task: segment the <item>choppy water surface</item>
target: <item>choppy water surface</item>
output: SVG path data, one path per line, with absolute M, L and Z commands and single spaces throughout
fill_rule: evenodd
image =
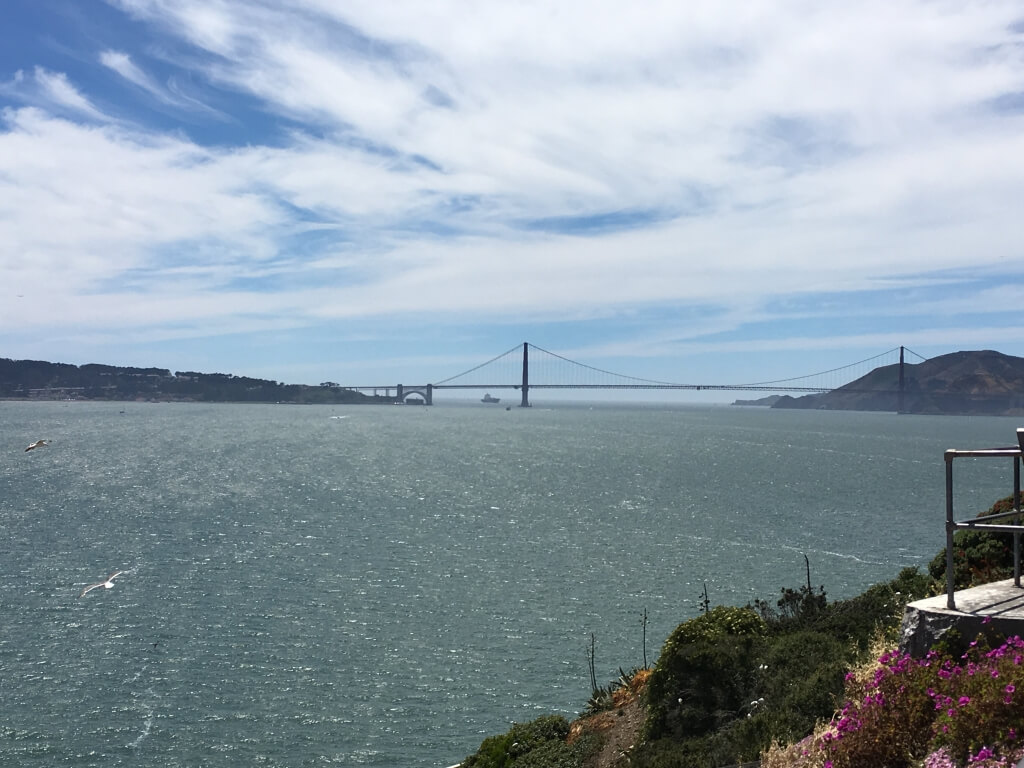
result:
M 783 411 L 722 407 L 571 407 L 511 409 L 476 404 L 427 408 L 58 403 L 0 403 L 0 765 L 249 766 L 364 765 L 436 768 L 459 761 L 487 736 L 545 713 L 576 714 L 589 696 L 586 648 L 595 633 L 599 681 L 643 662 L 641 613 L 648 611 L 648 661 L 677 622 L 695 615 L 704 582 L 713 603 L 742 604 L 803 582 L 805 552 L 830 597 L 849 596 L 909 565 L 923 565 L 943 545 L 943 449 L 1012 445 L 1016 420 Z M 974 512 L 1010 490 L 1009 469 L 981 461 L 957 476 L 957 505 Z M 82 587 L 123 569 L 113 588 L 78 597 Z M 42 436 L 53 445 L 25 454 L 23 446 Z

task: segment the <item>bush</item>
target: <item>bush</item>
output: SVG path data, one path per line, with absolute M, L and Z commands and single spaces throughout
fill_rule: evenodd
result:
M 972 648 L 963 656 L 960 664 L 946 663 L 936 674 L 944 682 L 928 692 L 938 716 L 933 729 L 935 745 L 946 747 L 951 755 L 963 761 L 979 756 L 983 749 L 990 758 L 1019 746 L 1024 739 L 1024 641 L 1019 637 L 1012 637 L 992 650 L 981 644 L 972 643 Z
M 833 725 L 821 738 L 821 747 L 828 755 L 832 768 L 858 768 L 862 766 L 885 766 L 892 768 L 909 765 L 913 759 L 923 757 L 929 740 L 929 726 L 932 716 L 932 706 L 926 694 L 930 675 L 926 665 L 915 661 L 905 654 L 895 652 L 883 655 L 873 677 L 864 682 L 849 676 L 848 698 Z
M 833 636 L 814 631 L 803 631 L 777 638 L 766 650 L 758 695 L 765 702 L 758 707 L 772 714 L 772 736 L 774 740 L 797 741 L 813 730 L 817 721 L 831 714 L 836 708 L 843 694 L 845 673 L 854 657 L 848 646 Z
M 816 592 L 809 586 L 803 586 L 798 589 L 786 588 L 781 589 L 781 596 L 773 608 L 766 600 L 756 599 L 752 607 L 757 611 L 772 631 L 778 632 L 791 630 L 812 622 L 825 608 L 828 602 L 823 586 Z
M 826 757 L 826 768 L 860 768 L 867 765 L 900 768 L 921 764 L 935 768 L 959 765 L 1006 765 L 1006 761 L 1020 759 L 1024 737 L 1024 641 L 1013 636 L 992 650 L 977 642 L 958 661 L 932 652 L 923 660 L 914 660 L 897 650 L 882 656 L 873 675 L 864 680 L 850 674 L 847 680 L 846 701 L 840 713 L 816 742 Z
M 667 639 L 648 683 L 647 696 L 649 713 L 645 731 L 650 739 L 669 736 L 677 739 L 702 735 L 738 716 L 753 689 L 756 664 L 753 660 L 766 629 L 764 621 L 751 609 L 720 606 L 679 625 Z
M 887 628 L 892 635 L 891 640 L 895 641 L 895 633 L 898 629 L 906 603 L 928 595 L 933 583 L 929 577 L 919 573 L 918 568 L 904 568 L 893 581 L 870 586 L 865 592 L 850 599 L 835 602 L 828 607 L 813 625 L 814 630 L 853 644 L 861 651 L 866 651 L 879 628 Z
M 563 716 L 549 715 L 524 724 L 514 724 L 507 733 L 485 739 L 476 753 L 466 758 L 460 765 L 464 768 L 581 768 L 585 758 L 599 746 L 594 738 L 585 737 L 570 745 L 566 743 L 570 725 Z
M 956 589 L 962 589 L 1008 578 L 1013 575 L 1013 560 L 1012 539 L 1010 534 L 975 530 L 959 530 L 954 535 L 954 576 Z M 944 547 L 928 565 L 929 574 L 944 587 L 946 576 L 946 553 Z M 991 508 L 980 513 L 978 517 L 1007 512 L 1013 509 L 1013 496 L 998 500 Z
M 652 674 L 648 691 L 648 713 L 643 742 L 633 754 L 633 765 L 643 768 L 681 768 L 731 765 L 755 759 L 774 743 L 799 741 L 814 729 L 816 723 L 831 717 L 842 701 L 846 683 L 845 672 L 863 656 L 872 642 L 877 642 L 880 630 L 894 639 L 907 601 L 926 595 L 932 579 L 908 567 L 892 582 L 876 585 L 854 598 L 827 605 L 822 589 L 783 589 L 774 609 L 762 600 L 744 608 L 719 607 L 679 625 L 668 638 Z
M 846 679 L 844 672 L 864 656 L 870 643 L 878 644 L 880 627 L 893 644 L 905 603 L 927 594 L 931 579 L 910 567 L 889 583 L 877 585 L 849 600 L 826 604 L 822 590 L 782 589 L 777 611 L 761 603 L 743 608 L 720 606 L 678 625 L 665 642 L 646 689 L 647 716 L 640 742 L 629 755 L 633 768 L 709 768 L 754 761 L 774 744 L 800 742 L 820 722 L 831 718 L 845 697 L 861 705 L 869 693 L 854 678 Z M 516 726 L 507 734 L 486 740 L 477 754 L 463 763 L 466 768 L 579 768 L 600 744 L 601 736 L 592 733 L 570 746 L 565 743 L 566 723 L 544 719 Z M 887 736 L 888 729 L 901 734 L 919 734 L 920 707 L 903 710 L 895 721 L 885 709 L 860 711 L 847 702 L 847 716 L 858 715 L 866 733 L 874 731 L 885 744 L 870 746 L 855 754 L 856 740 L 844 743 L 849 761 L 838 766 L 881 768 L 886 762 L 855 761 L 880 754 L 886 759 L 926 747 Z M 615 705 L 616 693 L 632 689 L 639 672 L 623 673 L 619 682 L 597 692 L 587 707 L 596 712 Z M 909 695 L 908 674 L 901 668 L 878 680 L 882 693 L 894 701 Z M 821 750 L 822 741 L 809 740 L 797 748 L 796 765 L 821 768 L 832 755 Z M 923 732 L 927 748 L 938 749 L 937 745 L 926 723 Z M 933 701 L 917 696 L 908 700 L 934 708 Z M 957 749 L 951 740 L 944 749 Z M 937 763 L 928 768 L 950 768 Z M 935 715 L 928 709 L 929 724 Z

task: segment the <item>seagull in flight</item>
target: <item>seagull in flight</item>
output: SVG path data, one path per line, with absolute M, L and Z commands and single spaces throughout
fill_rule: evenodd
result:
M 31 451 L 37 448 L 42 447 L 49 445 L 51 441 L 41 439 L 27 446 L 25 449 L 26 452 Z
M 117 571 L 109 576 L 105 581 L 92 584 L 84 588 L 79 597 L 81 598 L 90 591 L 96 588 L 103 587 L 110 590 L 114 586 L 113 581 L 116 577 L 126 572 L 123 571 Z

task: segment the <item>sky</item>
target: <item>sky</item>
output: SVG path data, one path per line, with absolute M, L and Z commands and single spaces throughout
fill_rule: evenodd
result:
M 298 0 L 6 0 L 0 34 L 0 357 L 229 373 L 294 383 L 389 384 L 438 382 L 526 342 L 605 370 L 682 384 L 751 382 L 815 373 L 905 345 L 923 357 L 976 348 L 1024 356 L 1024 8 L 1018 0 L 712 1 L 708 2 Z

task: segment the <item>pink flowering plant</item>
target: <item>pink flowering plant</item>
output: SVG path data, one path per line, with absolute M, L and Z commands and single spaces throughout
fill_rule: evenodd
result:
M 1024 640 L 1014 635 L 993 650 L 975 642 L 956 665 L 947 659 L 937 670 L 938 679 L 942 683 L 928 690 L 937 716 L 933 728 L 935 746 L 945 746 L 954 758 L 967 761 L 998 757 L 1021 746 L 1024 741 Z
M 818 742 L 825 755 L 825 768 L 858 768 L 870 766 L 901 766 L 907 764 L 907 755 L 924 755 L 930 736 L 930 728 L 934 716 L 927 692 L 932 680 L 931 660 L 915 661 L 905 654 L 895 651 L 882 655 L 872 676 L 863 680 L 852 674 L 847 674 L 846 691 L 847 699 L 828 729 L 819 736 Z
M 816 738 L 826 768 L 897 768 L 923 764 L 932 768 L 984 768 L 1012 765 L 1024 750 L 1024 641 L 1015 635 L 993 649 L 977 642 L 958 660 L 932 653 L 918 661 L 896 650 L 882 656 L 871 677 L 847 676 L 845 703 L 828 728 Z

